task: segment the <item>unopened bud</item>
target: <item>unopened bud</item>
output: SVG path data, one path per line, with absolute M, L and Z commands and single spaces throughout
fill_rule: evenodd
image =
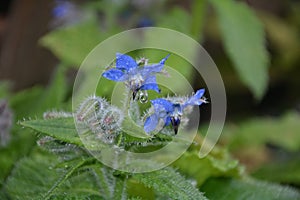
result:
M 113 143 L 115 139 L 121 130 L 121 126 L 124 116 L 121 110 L 114 106 L 109 105 L 106 100 L 98 97 L 90 97 L 83 102 L 80 106 L 78 110 L 75 115 L 77 123 L 85 130 L 89 130 L 89 131 L 97 136 L 95 137 L 105 143 Z
M 108 102 L 104 99 L 99 97 L 91 96 L 82 102 L 77 111 L 75 115 L 77 121 L 82 122 L 86 122 L 95 120 L 97 117 L 98 113 L 104 110 L 108 107 Z

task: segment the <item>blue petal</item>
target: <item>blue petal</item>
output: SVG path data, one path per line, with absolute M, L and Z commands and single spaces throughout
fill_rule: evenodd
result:
M 156 84 L 156 76 L 152 75 L 147 77 L 146 77 L 144 81 L 144 84 Z
M 145 123 L 144 124 L 144 130 L 147 134 L 148 133 L 152 131 L 155 130 L 155 129 L 157 125 L 159 120 L 155 114 L 152 115 L 146 119 Z
M 121 70 L 115 69 L 110 69 L 106 71 L 101 75 L 104 77 L 110 80 L 117 81 L 125 81 L 127 79 L 127 75 L 123 72 Z
M 156 82 L 156 77 L 154 76 L 150 76 L 148 77 L 147 77 L 143 84 L 140 88 L 140 89 L 145 90 L 153 90 L 159 93 L 160 93 L 160 90 Z
M 158 73 L 161 72 L 162 68 L 163 70 L 164 65 L 160 64 L 152 64 L 154 65 L 143 66 L 145 67 L 141 68 L 140 73 L 141 73 L 143 77 L 147 77 L 153 75 L 154 73 Z
M 170 55 L 170 54 L 168 55 L 159 62 L 159 64 L 155 64 L 147 66 L 143 66 L 145 67 L 141 70 L 142 72 L 140 73 L 144 76 L 147 76 L 152 73 L 157 73 L 161 71 L 163 69 L 165 61 L 167 60 Z
M 158 63 L 163 64 L 164 64 L 166 60 L 167 60 L 170 55 L 171 54 L 169 54 Z
M 201 99 L 201 98 L 205 92 L 205 89 L 201 89 L 197 91 L 196 94 L 191 97 L 184 103 L 183 107 L 185 107 L 189 105 L 200 105 L 204 102 Z
M 162 106 L 163 108 L 163 110 L 168 113 L 174 112 L 173 111 L 173 105 L 170 101 L 160 98 L 152 100 L 151 101 L 151 102 L 153 105 L 155 109 L 155 110 L 162 111 L 161 108 Z
M 151 83 L 153 84 L 146 84 L 141 86 L 140 89 L 143 90 L 153 90 L 157 92 L 158 93 L 162 92 L 161 91 L 157 84 L 155 83 Z
M 171 122 L 171 117 L 169 116 L 168 115 L 165 119 L 165 126 L 168 126 Z
M 204 95 L 205 91 L 205 89 L 202 89 L 198 90 L 194 96 L 195 98 L 199 99 Z
M 136 62 L 133 58 L 129 56 L 124 54 L 116 53 L 116 68 L 121 70 L 130 71 L 132 69 L 137 68 L 137 66 L 138 66 Z

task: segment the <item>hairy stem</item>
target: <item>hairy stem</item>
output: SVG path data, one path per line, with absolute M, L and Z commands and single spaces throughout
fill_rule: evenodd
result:
M 125 95 L 124 104 L 123 111 L 125 115 L 125 116 L 129 116 L 129 113 L 128 113 L 130 106 L 131 99 L 133 94 L 131 90 L 129 89 L 127 89 Z

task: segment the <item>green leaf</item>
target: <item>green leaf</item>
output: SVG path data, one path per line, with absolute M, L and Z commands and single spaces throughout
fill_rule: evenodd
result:
M 288 113 L 280 118 L 268 118 L 266 117 L 262 118 L 252 119 L 236 125 L 227 125 L 224 129 L 223 140 L 227 141 L 232 151 L 250 148 L 248 149 L 259 148 L 264 147 L 266 143 L 270 143 L 277 146 L 281 147 L 289 151 L 300 151 L 300 136 L 299 132 L 300 128 L 299 119 L 300 121 L 300 114 L 292 112 Z
M 59 179 L 51 186 L 47 192 L 43 194 L 43 198 L 46 199 L 50 199 L 54 192 L 62 185 L 72 176 L 74 172 L 80 168 L 80 167 L 84 165 L 86 161 L 84 160 L 83 160 L 70 167 L 68 166 L 66 167 L 69 167 Z
M 99 197 L 101 196 L 93 178 L 91 175 L 80 173 L 73 173 L 85 163 L 85 160 L 78 160 L 73 162 L 73 165 L 66 165 L 65 168 L 59 169 L 55 167 L 57 160 L 54 156 L 40 152 L 35 152 L 30 158 L 25 158 L 19 162 L 9 178 L 5 187 L 7 195 L 14 199 L 60 199 L 82 199 Z
M 265 44 L 265 35 L 262 23 L 260 21 L 252 10 L 243 3 L 239 3 L 232 0 L 225 0 L 221 1 L 217 0 L 210 0 L 216 11 L 218 16 L 219 24 L 222 33 L 225 50 L 234 64 L 236 70 L 242 81 L 247 85 L 258 100 L 262 98 L 267 88 L 268 78 L 268 69 L 269 59 Z
M 291 188 L 269 183 L 251 179 L 237 180 L 239 179 L 230 179 L 221 178 L 217 179 L 212 179 L 208 180 L 202 188 L 201 188 L 205 193 L 210 200 L 240 200 L 244 199 L 251 200 L 265 199 L 272 200 L 285 200 L 300 199 L 300 193 L 297 191 Z
M 91 19 L 84 22 L 73 26 L 53 31 L 41 39 L 41 44 L 46 47 L 50 49 L 61 61 L 69 66 L 72 65 L 79 67 L 83 60 L 96 45 L 105 38 L 106 35 L 100 33 L 99 25 L 95 19 Z
M 153 189 L 145 186 L 145 185 L 139 182 L 138 182 L 134 179 L 129 179 L 127 186 L 127 188 L 128 196 L 132 198 L 129 199 L 141 199 L 139 200 L 147 199 L 152 200 L 150 199 L 155 199 L 155 195 Z
M 0 195 L 6 195 L 13 199 L 93 199 L 126 199 L 126 181 L 123 177 L 114 175 L 114 170 L 102 165 L 93 158 L 89 158 L 83 159 L 79 158 L 68 162 L 60 163 L 55 156 L 36 149 L 31 155 L 31 157 L 25 158 L 18 163 L 8 180 L 4 192 Z
M 30 151 L 35 142 L 34 140 L 35 138 L 31 133 L 30 135 L 28 130 L 14 129 L 12 135 L 12 139 L 9 144 L 5 147 L 0 149 L 0 164 L 1 168 L 0 173 L 0 185 L 1 189 L 2 187 L 3 182 L 10 173 L 16 162 L 21 158 L 27 155 Z
M 196 40 L 201 42 L 203 38 L 203 29 L 205 21 L 205 17 L 207 8 L 207 1 L 205 0 L 194 0 L 192 6 L 192 12 L 191 21 L 192 19 L 191 28 L 191 34 L 194 38 Z
M 41 115 L 45 109 L 55 108 L 53 107 L 59 108 L 64 100 L 66 95 L 66 84 L 64 76 L 64 70 L 63 66 L 59 66 L 51 83 L 45 90 L 41 87 L 35 87 L 22 91 L 11 97 L 9 102 L 13 110 L 15 119 L 19 120 L 25 117 L 31 117 Z M 0 161 L 1 169 L 0 177 L 2 181 L 9 173 L 15 162 L 22 157 L 27 155 L 30 151 L 35 142 L 35 138 L 32 134 L 28 134 L 29 130 L 23 130 L 18 127 L 13 127 L 12 132 L 12 140 L 10 144 L 6 147 L 0 150 L 1 157 Z
M 127 186 L 127 180 L 125 177 L 121 176 L 115 175 L 115 170 L 112 169 L 108 167 L 100 165 L 97 161 L 95 164 L 89 165 L 86 167 L 95 178 L 97 186 L 100 190 L 101 194 L 104 198 L 105 199 L 118 199 L 123 200 L 127 199 L 127 190 L 126 192 Z
M 10 100 L 10 104 L 14 111 L 16 116 L 15 119 L 19 120 L 25 117 L 32 117 L 41 116 L 45 110 L 50 109 L 60 109 L 66 97 L 67 89 L 67 84 L 65 78 L 65 67 L 61 64 L 57 69 L 57 70 L 50 84 L 47 88 L 35 87 L 28 89 L 22 91 L 13 96 Z
M 0 81 L 0 99 L 3 98 L 7 98 L 7 97 L 9 94 L 9 86 L 10 86 L 9 82 L 4 81 Z
M 142 127 L 138 126 L 130 117 L 125 117 L 122 123 L 122 130 L 126 132 L 128 134 L 135 137 L 140 138 L 144 138 L 142 139 L 149 138 L 150 138 L 150 135 L 147 135 Z
M 208 178 L 213 177 L 240 177 L 244 170 L 238 165 L 238 161 L 231 158 L 227 151 L 220 149 L 215 148 L 207 157 L 201 158 L 198 156 L 198 152 L 195 151 L 191 152 L 186 152 L 177 160 L 172 164 L 177 168 L 184 174 L 197 180 L 197 186 L 201 186 Z
M 158 24 L 156 24 L 160 27 L 168 28 L 190 35 L 191 23 L 191 17 L 188 12 L 187 13 L 184 9 L 177 7 L 173 7 L 171 10 L 163 15 L 160 16 L 160 19 L 157 20 Z
M 280 160 L 271 162 L 262 166 L 261 168 L 255 171 L 252 175 L 257 178 L 266 180 L 274 182 L 278 182 L 287 184 L 291 184 L 295 185 L 300 186 L 300 167 L 299 169 L 300 163 L 300 159 L 298 155 L 299 154 L 297 151 L 295 158 L 289 159 Z
M 90 156 L 86 150 L 82 147 L 77 146 L 73 144 L 67 143 L 60 141 L 48 136 L 46 136 L 41 138 L 40 138 L 37 143 L 43 149 L 49 152 L 51 152 L 55 154 L 64 162 L 68 162 L 68 161 L 76 159 Z
M 38 100 L 42 95 L 44 90 L 43 88 L 39 86 L 34 86 L 36 87 L 31 87 L 33 88 L 23 90 L 14 95 L 10 100 L 10 104 L 14 112 L 16 120 L 21 119 L 25 117 L 28 117 L 34 113 L 34 115 L 36 115 L 35 110 L 37 109 L 36 106 Z
M 276 56 L 272 57 L 273 66 L 280 66 L 281 71 L 277 72 L 282 76 L 282 71 L 294 65 L 297 61 L 299 53 L 299 46 L 300 40 L 297 34 L 296 26 L 291 26 L 290 22 L 279 16 L 268 12 L 259 12 L 259 15 L 265 26 L 266 32 L 268 36 L 268 42 L 271 47 L 272 45 L 273 52 Z M 272 71 L 272 76 L 274 76 L 274 71 Z
M 59 175 L 55 173 L 55 172 L 51 170 L 50 163 L 53 163 L 54 159 L 53 157 L 41 157 L 40 155 L 36 155 L 34 159 L 23 159 L 17 163 L 11 175 L 8 179 L 5 188 L 10 197 L 14 199 L 36 199 L 41 198 L 41 193 L 46 192 L 49 188 L 48 184 L 55 181 L 55 180 Z M 47 177 L 47 179 L 44 178 Z
M 43 113 L 45 110 L 50 109 L 58 109 L 62 107 L 62 104 L 66 98 L 67 88 L 68 90 L 66 81 L 65 74 L 66 69 L 64 65 L 59 65 L 57 68 L 52 80 L 40 99 L 39 102 L 38 109 L 36 112 Z
M 202 193 L 198 191 L 198 189 L 193 186 L 191 182 L 187 180 L 181 175 L 177 172 L 171 168 L 167 168 L 153 172 L 133 175 L 133 178 L 138 181 L 144 184 L 148 187 L 154 189 L 158 195 L 162 197 L 162 199 L 172 199 L 189 200 L 194 199 L 205 200 L 206 198 Z
M 35 120 L 19 122 L 22 126 L 30 128 L 44 135 L 50 136 L 56 139 L 67 143 L 74 144 L 79 146 L 83 146 L 83 145 L 79 137 L 74 123 L 74 119 L 72 118 L 53 118 L 55 119 L 41 120 Z

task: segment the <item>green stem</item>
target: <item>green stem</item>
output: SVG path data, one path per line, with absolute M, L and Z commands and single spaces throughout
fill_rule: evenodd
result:
M 132 118 L 132 117 L 129 112 L 130 109 L 132 105 L 131 106 L 131 101 L 133 93 L 130 89 L 127 89 L 125 96 L 123 111 L 125 116 L 122 124 L 122 130 L 126 133 L 132 136 L 140 138 L 149 138 L 150 136 L 145 133 L 143 128 L 138 125 Z M 122 139 L 122 135 L 121 134 L 119 138 L 118 139 L 117 144 L 118 146 L 121 144 L 123 137 Z
M 116 146 L 117 145 L 119 148 L 122 142 L 123 136 L 123 134 L 120 134 L 118 138 Z
M 115 186 L 114 190 L 113 199 L 121 199 L 119 200 L 127 199 L 126 196 L 127 196 L 126 193 L 126 185 L 127 181 L 124 177 L 124 179 L 119 178 L 117 179 L 116 180 Z
M 129 113 L 128 113 L 130 106 L 131 99 L 133 94 L 130 89 L 127 89 L 125 96 L 124 105 L 123 111 L 125 115 L 125 117 L 129 116 Z
M 123 112 L 125 116 L 124 118 L 127 119 L 125 118 L 129 118 L 129 114 L 130 102 L 133 94 L 131 90 L 127 88 L 126 90 L 124 103 Z M 123 135 L 122 133 L 121 133 L 118 138 L 117 143 L 116 145 L 120 147 L 121 143 L 122 143 Z

